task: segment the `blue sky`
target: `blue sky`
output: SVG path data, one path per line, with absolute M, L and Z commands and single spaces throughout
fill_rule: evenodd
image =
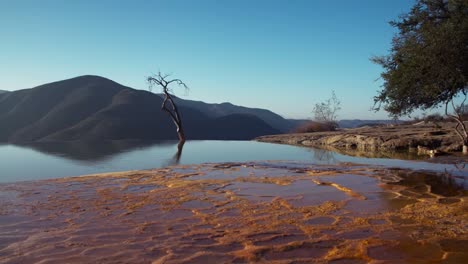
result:
M 145 77 L 160 70 L 185 81 L 191 89 L 187 95 L 182 91 L 176 94 L 183 98 L 218 103 L 227 101 L 244 106 L 268 108 L 288 118 L 311 118 L 314 104 L 329 98 L 333 89 L 343 104 L 338 118 L 378 119 L 387 117 L 386 113 L 369 111 L 381 82 L 377 81 L 382 68 L 369 62 L 370 56 L 387 54 L 394 31 L 387 22 L 410 9 L 415 1 L 401 0 L 284 0 L 280 1 L 272 0 L 171 0 L 149 1 L 114 1 L 16 0 L 0 2 L 0 89 L 13 90 L 32 87 L 45 83 L 87 74 L 100 75 L 136 89 L 146 89 Z

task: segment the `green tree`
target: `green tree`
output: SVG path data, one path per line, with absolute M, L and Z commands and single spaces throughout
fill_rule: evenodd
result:
M 384 82 L 382 90 L 374 97 L 375 103 L 374 110 L 384 109 L 392 116 L 408 115 L 417 109 L 427 110 L 441 106 L 445 106 L 445 113 L 457 123 L 455 130 L 463 142 L 464 150 L 468 147 L 468 134 L 460 110 L 464 108 L 464 104 L 468 90 L 468 0 L 418 0 L 409 12 L 398 19 L 389 23 L 399 31 L 393 38 L 390 54 L 385 56 L 373 57 L 372 61 L 382 66 L 384 70 L 381 76 Z M 453 101 L 461 98 L 462 102 L 458 105 Z M 454 112 L 449 113 L 449 106 Z

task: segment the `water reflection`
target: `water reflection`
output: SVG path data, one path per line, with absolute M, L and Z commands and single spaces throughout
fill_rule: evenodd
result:
M 35 150 L 45 154 L 52 155 L 72 160 L 89 163 L 98 163 L 108 161 L 121 154 L 137 150 L 142 150 L 157 146 L 163 148 L 172 148 L 179 141 L 150 141 L 128 140 L 119 140 L 117 141 L 82 142 L 49 142 L 41 143 L 43 142 L 17 145 L 19 146 Z
M 414 152 L 402 151 L 395 151 L 385 150 L 373 151 L 365 150 L 354 148 L 342 149 L 344 148 L 336 148 L 332 146 L 320 146 L 320 149 L 330 152 L 340 153 L 340 154 L 364 158 L 392 159 L 409 160 L 425 160 L 429 159 L 429 156 L 418 155 Z
M 397 176 L 401 177 L 401 180 L 392 184 L 401 185 L 407 187 L 410 191 L 420 195 L 427 193 L 432 193 L 444 196 L 449 197 L 468 194 L 466 190 L 468 186 L 466 186 L 466 179 L 461 177 L 456 177 L 449 173 L 432 173 L 415 171 L 399 170 L 395 170 Z
M 382 157 L 377 154 L 369 152 L 367 157 L 353 156 L 351 152 L 347 155 L 330 150 L 248 141 L 188 141 L 183 145 L 178 145 L 179 141 L 141 141 L 132 140 L 126 141 L 50 143 L 37 143 L 25 145 L 0 145 L 0 182 L 7 182 L 25 180 L 62 177 L 107 172 L 148 169 L 180 164 L 192 164 L 226 162 L 270 161 L 277 160 L 299 162 L 313 164 L 322 164 L 333 165 L 343 163 L 353 163 L 418 170 L 435 171 L 442 173 L 448 173 L 463 181 L 468 175 L 468 166 L 466 166 L 466 157 L 460 157 L 459 161 L 452 164 L 439 164 L 420 161 L 391 159 L 385 158 L 369 158 L 369 156 Z
M 316 148 L 317 149 L 310 149 L 312 153 L 314 160 L 321 161 L 326 164 L 335 164 L 338 162 L 337 160 L 334 152 L 328 150 Z
M 105 162 L 113 159 L 117 156 L 126 153 L 138 150 L 143 150 L 155 147 L 162 149 L 167 149 L 168 154 L 170 154 L 170 150 L 177 146 L 177 149 L 174 155 L 162 163 L 166 166 L 177 165 L 180 163 L 185 142 L 181 142 L 173 140 L 165 141 L 150 141 L 128 140 L 126 141 L 116 141 L 94 142 L 58 142 L 36 143 L 17 145 L 19 146 L 29 148 L 38 151 L 42 153 L 85 163 L 90 163 L 92 164 Z
M 185 142 L 186 141 L 180 141 L 177 145 L 177 150 L 173 157 L 169 159 L 165 166 L 169 166 L 178 165 L 180 164 L 180 160 L 182 155 L 183 149 Z

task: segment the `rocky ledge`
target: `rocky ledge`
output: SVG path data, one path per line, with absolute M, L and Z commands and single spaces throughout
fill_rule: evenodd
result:
M 256 138 L 255 141 L 306 146 L 324 147 L 331 147 L 341 149 L 352 149 L 376 151 L 385 151 L 406 150 L 425 153 L 434 150 L 441 152 L 452 152 L 461 151 L 462 145 L 459 137 L 454 130 L 455 124 L 451 123 L 433 124 L 435 123 L 422 123 L 424 124 L 374 127 L 367 127 L 352 129 L 346 129 L 330 132 L 322 132 L 295 134 L 288 134 L 264 136 Z

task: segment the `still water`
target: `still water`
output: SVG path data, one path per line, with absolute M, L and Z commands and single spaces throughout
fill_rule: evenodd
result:
M 455 169 L 453 165 L 432 164 L 427 162 L 392 159 L 354 157 L 324 150 L 284 145 L 247 141 L 186 141 L 179 159 L 177 159 L 177 142 L 172 141 L 160 142 L 151 142 L 117 141 L 113 142 L 86 144 L 82 143 L 44 143 L 25 146 L 11 145 L 0 145 L 0 182 L 11 182 L 29 180 L 55 178 L 107 172 L 146 169 L 162 167 L 177 164 L 195 164 L 211 162 L 233 162 L 274 160 L 291 161 L 297 161 L 315 164 L 338 164 L 342 162 L 347 162 L 424 170 L 448 172 L 464 176 L 468 174 L 467 168 Z

